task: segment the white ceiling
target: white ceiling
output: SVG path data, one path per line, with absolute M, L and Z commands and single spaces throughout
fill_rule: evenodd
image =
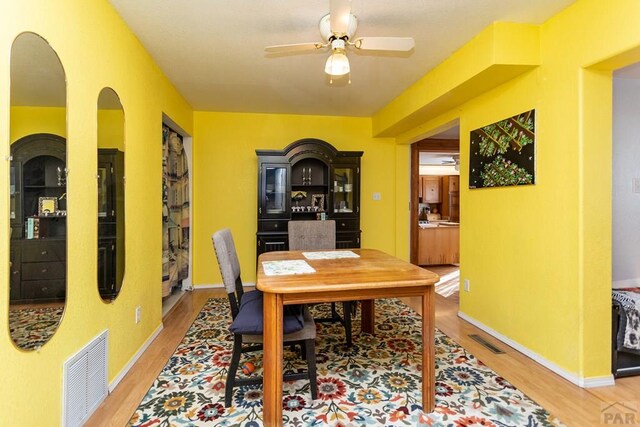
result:
M 450 153 L 428 152 L 419 152 L 419 165 L 428 165 L 437 166 L 451 164 L 454 160 L 453 155 L 459 156 L 459 153 Z
M 386 36 L 413 37 L 417 43 L 413 52 L 403 54 L 348 52 L 351 68 L 351 85 L 343 78 L 331 85 L 323 69 L 328 53 L 323 51 L 275 56 L 264 54 L 264 46 L 321 41 L 317 23 L 329 10 L 329 0 L 187 0 L 109 0 L 178 90 L 196 110 L 358 116 L 370 116 L 389 102 L 494 21 L 541 23 L 573 2 L 569 0 L 352 0 L 352 13 L 358 17 L 357 36 Z
M 11 55 L 11 82 L 10 101 L 12 106 L 31 106 L 58 107 L 66 105 L 66 83 L 65 72 L 56 53 L 43 38 L 33 33 L 25 32 L 16 37 L 12 46 Z

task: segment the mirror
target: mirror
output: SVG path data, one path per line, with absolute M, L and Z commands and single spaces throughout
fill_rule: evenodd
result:
M 17 347 L 26 350 L 36 350 L 49 341 L 56 331 L 62 319 L 66 297 L 66 250 L 67 238 L 66 183 L 67 179 L 66 158 L 66 82 L 64 69 L 56 53 L 44 39 L 33 33 L 22 33 L 15 40 L 11 48 L 10 125 L 11 157 L 10 174 L 10 291 L 9 322 L 10 334 Z
M 106 302 L 111 302 L 117 297 L 123 282 L 125 263 L 124 240 L 124 156 L 125 148 L 124 125 L 124 111 L 119 98 L 115 91 L 110 88 L 105 88 L 99 93 L 97 114 L 98 144 L 97 154 L 98 164 L 98 255 L 98 288 L 101 298 Z

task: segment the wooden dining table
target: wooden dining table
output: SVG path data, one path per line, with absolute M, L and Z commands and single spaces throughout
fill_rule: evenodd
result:
M 435 319 L 434 286 L 438 279 L 436 274 L 378 250 L 370 249 L 351 249 L 352 257 L 340 257 L 325 259 L 308 259 L 304 254 L 314 251 L 289 251 L 267 252 L 260 255 L 258 261 L 256 288 L 264 293 L 264 303 L 263 361 L 264 365 L 263 390 L 264 426 L 282 426 L 283 358 L 283 306 L 289 304 L 300 304 L 357 300 L 362 300 L 362 332 L 374 333 L 375 314 L 374 309 L 374 300 L 380 298 L 403 297 L 421 297 L 422 317 L 422 402 L 424 412 L 432 412 L 435 404 Z M 303 260 L 315 271 L 301 274 L 290 273 L 286 274 L 266 275 L 264 266 L 266 261 L 268 267 L 287 263 L 268 263 L 272 261 L 291 261 Z

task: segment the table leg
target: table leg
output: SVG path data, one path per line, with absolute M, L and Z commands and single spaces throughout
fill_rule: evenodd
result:
M 373 334 L 374 333 L 375 313 L 374 304 L 375 300 L 361 300 L 361 328 L 362 332 Z
M 282 370 L 283 360 L 283 314 L 282 295 L 264 292 L 263 311 L 264 328 L 263 341 L 263 360 L 264 364 L 263 369 L 263 407 L 264 425 L 267 427 L 278 426 L 282 426 L 282 382 L 283 374 Z
M 423 406 L 423 411 L 427 413 L 433 412 L 435 407 L 435 301 L 434 286 L 428 286 L 425 291 L 422 297 L 422 345 L 423 349 L 422 356 L 422 384 Z

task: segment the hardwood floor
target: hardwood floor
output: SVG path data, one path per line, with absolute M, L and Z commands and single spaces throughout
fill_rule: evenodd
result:
M 519 389 L 559 418 L 565 425 L 582 427 L 603 425 L 601 410 L 616 402 L 628 402 L 634 407 L 640 404 L 640 377 L 618 379 L 615 386 L 590 389 L 582 389 L 572 384 L 518 352 L 457 317 L 458 306 L 457 299 L 436 295 L 436 324 L 438 328 Z M 224 291 L 220 289 L 189 292 L 164 320 L 164 329 L 116 388 L 88 421 L 86 426 L 124 426 L 175 349 L 207 299 L 213 297 L 224 297 Z M 478 334 L 494 345 L 504 350 L 505 354 L 495 354 L 468 336 L 470 334 Z M 403 300 L 419 312 L 421 302 L 407 298 Z M 432 271 L 438 272 L 435 266 Z

